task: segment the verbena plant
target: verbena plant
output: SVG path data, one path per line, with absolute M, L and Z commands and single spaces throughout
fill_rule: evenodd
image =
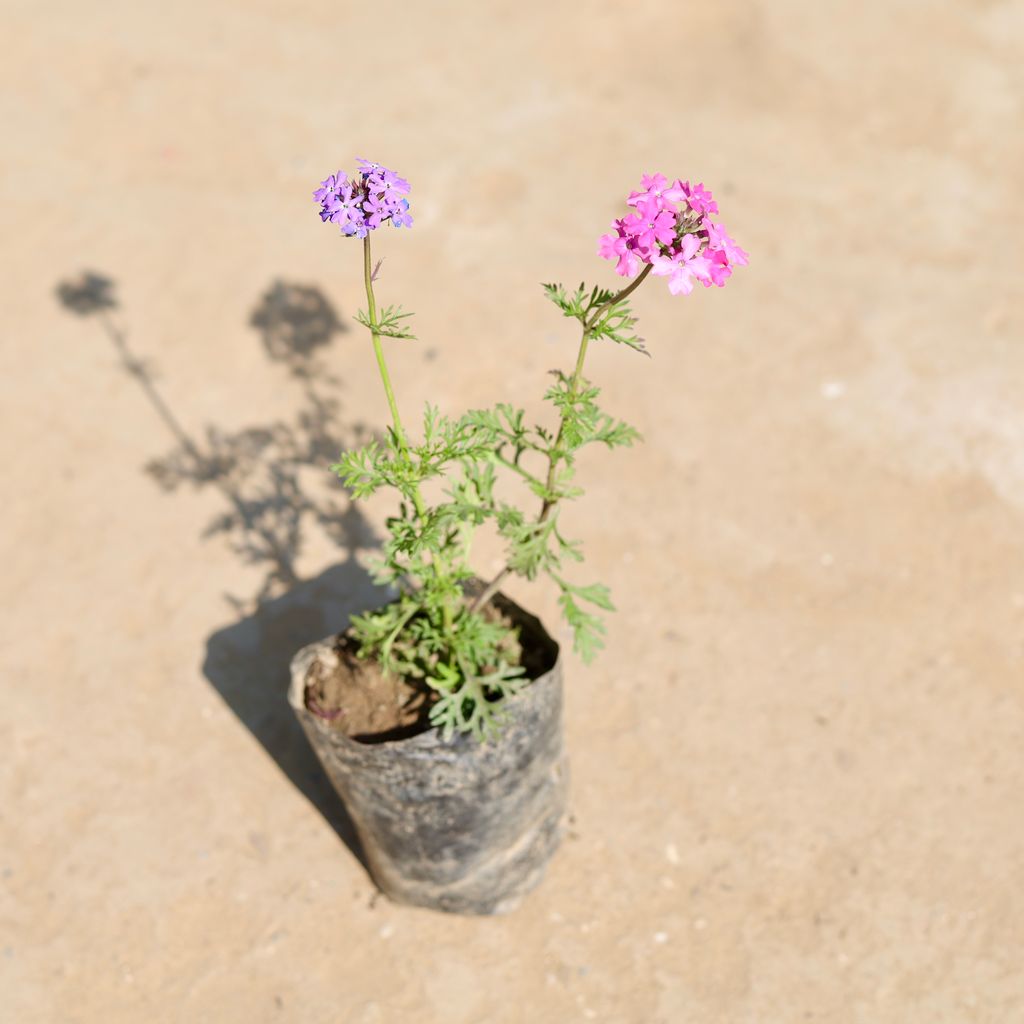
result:
M 600 409 L 599 390 L 583 375 L 589 344 L 604 341 L 645 352 L 628 299 L 649 275 L 666 277 L 671 294 L 689 294 L 696 283 L 721 286 L 748 257 L 712 218 L 719 208 L 704 186 L 647 174 L 626 201 L 633 211 L 612 223 L 613 231 L 601 237 L 597 254 L 616 261 L 616 273 L 633 281 L 618 291 L 582 285 L 570 292 L 559 284 L 544 284 L 544 293 L 563 315 L 579 322 L 582 337 L 572 372 L 557 371 L 543 398 L 554 408 L 550 424 L 528 422 L 523 409 L 504 403 L 451 418 L 427 404 L 418 436 L 404 427 L 389 375 L 382 339 L 413 339 L 408 314 L 399 305 L 378 306 L 374 288 L 380 267 L 373 264 L 370 233 L 386 224 L 411 227 L 407 181 L 378 164 L 359 159 L 359 173 L 351 179 L 341 172 L 327 178 L 314 193 L 322 220 L 337 225 L 345 236 L 361 238 L 367 307 L 356 317 L 369 331 L 392 421 L 383 440 L 343 454 L 333 468 L 358 500 L 387 487 L 398 493 L 398 512 L 387 521 L 389 535 L 375 569 L 377 581 L 397 588 L 396 601 L 351 620 L 359 657 L 376 659 L 384 669 L 426 684 L 434 694 L 429 719 L 446 733 L 471 732 L 484 739 L 498 728 L 504 700 L 526 683 L 515 627 L 487 607 L 507 574 L 549 578 L 560 590 L 560 607 L 574 637 L 574 649 L 588 662 L 602 646 L 605 629 L 600 613 L 614 610 L 608 588 L 600 583 L 577 583 L 568 569 L 583 560 L 581 544 L 564 533 L 559 516 L 562 503 L 583 495 L 575 480 L 576 458 L 586 446 L 628 447 L 641 438 L 635 428 Z M 469 564 L 474 530 L 491 523 L 507 544 L 506 566 L 483 588 L 466 586 L 476 576 Z M 504 473 L 520 481 L 525 504 L 499 499 L 496 486 Z M 443 500 L 427 502 L 423 484 L 436 478 L 446 481 Z

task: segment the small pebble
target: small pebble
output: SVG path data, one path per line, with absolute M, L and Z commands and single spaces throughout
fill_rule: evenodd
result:
M 654 942 L 658 944 L 663 944 L 667 942 L 669 937 L 666 932 L 659 931 L 659 932 L 654 933 L 653 938 Z
M 680 859 L 678 850 L 675 844 L 670 842 L 665 846 L 665 856 L 669 863 L 675 866 L 680 863 Z
M 846 391 L 846 385 L 843 381 L 837 380 L 830 380 L 822 383 L 821 388 L 821 396 L 828 400 L 834 400 L 843 396 Z

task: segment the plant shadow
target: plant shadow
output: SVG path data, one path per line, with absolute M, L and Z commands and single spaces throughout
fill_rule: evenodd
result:
M 387 596 L 353 558 L 329 568 L 315 578 L 297 583 L 278 598 L 262 602 L 252 613 L 209 636 L 202 671 L 227 704 L 271 756 L 292 783 L 318 811 L 365 867 L 366 862 L 349 816 L 331 786 L 287 700 L 290 659 L 300 648 L 343 629 L 350 614 L 380 605 Z
M 261 296 L 247 323 L 258 332 L 265 356 L 285 372 L 298 400 L 298 412 L 289 420 L 274 419 L 231 430 L 210 423 L 188 430 L 160 388 L 153 364 L 133 351 L 113 279 L 91 270 L 56 285 L 56 297 L 67 312 L 96 321 L 114 348 L 121 370 L 133 379 L 174 442 L 169 451 L 148 461 L 143 470 L 168 494 L 184 487 L 215 490 L 222 499 L 222 508 L 204 528 L 202 538 L 223 537 L 245 564 L 260 567 L 263 579 L 251 597 L 225 595 L 237 618 L 207 638 L 203 668 L 206 678 L 287 777 L 312 804 L 365 867 L 365 860 L 351 821 L 322 770 L 287 700 L 290 659 L 299 648 L 344 628 L 350 614 L 382 604 L 388 597 L 358 562 L 356 553 L 380 546 L 374 531 L 340 486 L 329 487 L 327 468 L 346 447 L 365 442 L 371 433 L 359 422 L 341 427 L 339 392 L 341 384 L 321 358 L 345 329 L 326 297 L 315 287 L 275 280 Z M 295 565 L 312 530 L 331 540 L 344 554 L 343 560 L 312 578 L 302 579 Z

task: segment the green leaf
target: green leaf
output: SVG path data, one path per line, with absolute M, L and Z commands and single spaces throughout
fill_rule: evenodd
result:
M 402 312 L 402 306 L 390 305 L 378 312 L 376 321 L 373 321 L 365 311 L 359 309 L 355 315 L 355 319 L 372 332 L 379 335 L 402 339 L 415 339 L 415 335 L 401 322 L 413 316 L 413 313 Z
M 597 321 L 591 326 L 590 333 L 593 338 L 603 338 L 624 345 L 644 354 L 648 355 L 642 338 L 635 334 L 633 329 L 638 321 L 633 315 L 627 300 L 620 300 L 601 312 Z M 602 305 L 602 302 L 596 302 L 595 307 Z M 602 301 L 608 301 L 610 295 Z
M 546 297 L 556 305 L 566 317 L 571 317 L 583 322 L 586 314 L 586 308 L 584 304 L 585 287 L 582 283 L 575 293 L 569 295 L 561 284 L 550 283 L 542 285 Z
M 609 589 L 604 584 L 591 584 L 584 586 L 574 586 L 570 587 L 575 596 L 608 611 L 616 611 L 612 603 Z
M 444 673 L 427 681 L 440 692 L 430 711 L 430 722 L 441 731 L 446 740 L 455 732 L 468 732 L 484 743 L 494 738 L 500 730 L 507 713 L 502 701 L 518 691 L 526 681 L 523 668 L 502 663 L 493 671 L 479 676 L 467 674 L 459 680 L 454 672 L 446 667 Z
M 568 589 L 564 589 L 559 599 L 563 615 L 573 632 L 573 647 L 585 663 L 590 663 L 604 645 L 605 625 L 599 617 L 582 609 L 576 601 L 572 592 Z

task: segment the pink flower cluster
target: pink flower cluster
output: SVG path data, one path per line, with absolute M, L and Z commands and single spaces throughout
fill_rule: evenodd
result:
M 598 254 L 604 258 L 617 260 L 616 273 L 626 277 L 634 277 L 643 265 L 651 265 L 653 275 L 667 277 L 671 294 L 690 294 L 696 281 L 707 287 L 714 285 L 721 287 L 731 275 L 733 267 L 747 265 L 749 255 L 731 239 L 722 225 L 712 221 L 711 216 L 718 213 L 718 205 L 702 183 L 695 185 L 678 180 L 670 184 L 666 176 L 655 174 L 642 176 L 641 191 L 632 191 L 626 201 L 635 211 L 613 222 L 614 232 L 603 235 L 599 241 Z

